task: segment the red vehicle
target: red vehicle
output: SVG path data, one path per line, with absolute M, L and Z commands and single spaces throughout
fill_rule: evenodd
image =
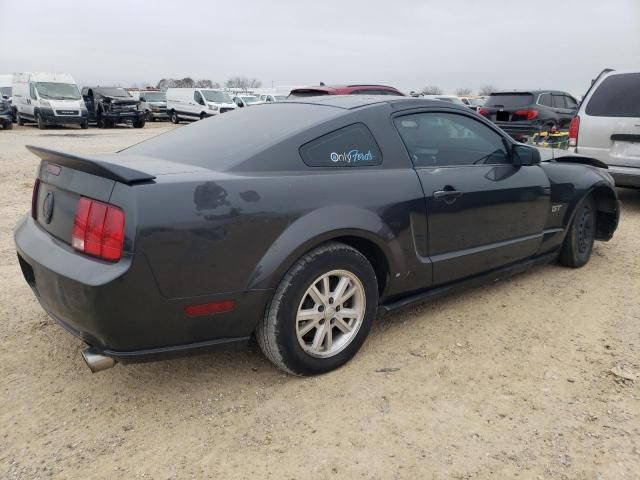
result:
M 313 86 L 293 89 L 290 93 L 289 98 L 296 98 L 329 95 L 391 95 L 404 96 L 406 95 L 393 87 L 381 85 L 357 85 L 335 86 L 326 86 Z

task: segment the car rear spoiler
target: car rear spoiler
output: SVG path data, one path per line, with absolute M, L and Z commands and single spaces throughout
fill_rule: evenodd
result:
M 108 162 L 96 157 L 88 155 L 79 156 L 75 154 L 68 153 L 35 146 L 27 145 L 27 149 L 45 161 L 50 162 L 76 170 L 109 179 L 129 185 L 154 180 L 156 176 L 116 163 Z

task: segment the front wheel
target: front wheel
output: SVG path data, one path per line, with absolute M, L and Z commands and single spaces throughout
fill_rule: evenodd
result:
M 576 209 L 575 214 L 567 232 L 561 250 L 559 261 L 562 265 L 574 268 L 582 267 L 589 261 L 592 251 L 595 238 L 596 228 L 596 220 L 597 216 L 593 197 L 589 196 L 580 201 Z
M 174 111 L 171 112 L 171 116 L 170 118 L 171 122 L 175 124 L 179 124 L 179 118 L 176 112 Z
M 256 328 L 256 337 L 263 352 L 278 368 L 295 375 L 311 375 L 324 373 L 342 366 L 355 355 L 364 342 L 371 328 L 376 315 L 378 300 L 378 287 L 375 273 L 370 263 L 359 251 L 340 243 L 329 243 L 314 250 L 302 257 L 287 273 L 277 289 L 263 319 Z
M 145 125 L 145 120 L 142 118 L 138 120 L 135 120 L 133 123 L 133 127 L 136 128 L 143 128 Z
M 24 126 L 24 120 L 21 116 L 19 112 L 16 112 L 16 122 L 18 126 Z
M 37 125 L 40 130 L 43 130 L 47 128 L 47 126 L 40 113 L 36 113 L 36 115 L 35 117 Z

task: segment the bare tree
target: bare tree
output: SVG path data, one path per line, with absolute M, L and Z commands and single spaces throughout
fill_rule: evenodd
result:
M 443 91 L 440 87 L 433 85 L 429 85 L 431 86 L 427 86 L 422 89 L 421 93 L 425 95 L 439 95 L 443 93 Z
M 202 88 L 215 88 L 213 87 L 213 83 L 211 80 L 205 79 L 200 79 L 195 82 L 195 87 Z
M 478 93 L 482 96 L 487 96 L 496 91 L 496 87 L 494 85 L 488 84 L 481 87 Z
M 254 78 L 249 78 L 242 76 L 238 76 L 228 79 L 225 83 L 226 88 L 238 88 L 245 91 L 251 88 L 258 88 L 261 86 L 261 82 Z
M 458 88 L 455 93 L 456 93 L 457 96 L 468 96 L 472 93 L 472 89 L 467 87 L 462 87 L 464 88 Z
M 167 88 L 191 88 L 195 87 L 202 88 L 220 88 L 220 84 L 218 82 L 214 82 L 208 79 L 202 79 L 195 81 L 190 77 L 186 77 L 182 79 L 164 78 L 159 81 L 156 86 L 159 90 L 166 91 Z

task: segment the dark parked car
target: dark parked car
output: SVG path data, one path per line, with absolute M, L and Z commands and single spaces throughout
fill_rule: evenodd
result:
M 499 126 L 504 130 L 519 140 L 527 138 L 538 132 L 554 129 L 568 129 L 572 119 L 576 114 L 578 106 L 576 99 L 566 92 L 543 90 L 538 91 L 497 92 L 490 95 L 483 107 L 479 108 L 478 112 Z
M 393 87 L 381 85 L 359 85 L 336 86 L 315 86 L 298 88 L 291 90 L 289 97 L 290 99 L 328 95 L 378 95 L 403 96 L 405 95 Z
M 532 265 L 557 259 L 564 265 L 577 268 L 589 261 L 594 240 L 610 240 L 618 224 L 618 202 L 611 178 L 599 161 L 570 154 L 541 162 L 540 149 L 518 143 L 470 109 L 438 101 L 366 96 L 327 97 L 258 105 L 208 119 L 159 136 L 111 155 L 78 155 L 29 146 L 42 160 L 33 193 L 32 210 L 14 229 L 21 271 L 45 310 L 66 329 L 90 345 L 84 356 L 93 371 L 112 366 L 116 360 L 133 361 L 245 342 L 254 334 L 267 357 L 285 371 L 303 375 L 323 373 L 346 363 L 362 345 L 379 310 L 392 311 L 459 288 L 499 278 Z
M 0 126 L 4 129 L 13 129 L 13 115 L 12 110 L 11 103 L 8 99 L 4 99 L 1 95 L 0 98 Z
M 130 123 L 136 128 L 143 128 L 145 125 L 145 120 L 146 116 L 145 112 L 139 109 L 140 102 L 131 96 L 131 95 L 126 89 L 118 87 L 84 87 L 82 90 L 82 96 L 89 113 L 89 121 L 96 123 L 99 128 L 112 128 L 115 124 Z

